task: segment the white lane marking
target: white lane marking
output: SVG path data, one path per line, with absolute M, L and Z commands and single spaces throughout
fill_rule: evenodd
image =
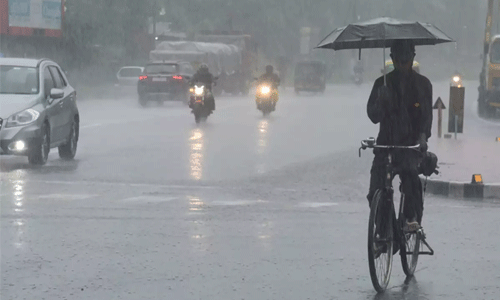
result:
M 216 201 L 209 203 L 209 205 L 220 206 L 238 206 L 255 204 L 260 203 L 266 203 L 269 201 L 259 200 L 234 200 L 232 201 Z
M 181 189 L 220 189 L 220 187 L 212 186 L 200 186 L 178 185 L 151 184 L 135 183 L 113 182 L 89 181 L 53 181 L 35 180 L 31 180 L 31 182 L 35 182 L 47 184 L 75 185 L 93 185 L 116 186 L 142 187 L 164 188 Z
M 294 192 L 298 191 L 296 189 L 284 188 L 275 188 L 274 190 L 278 191 L 289 192 Z
M 49 194 L 45 195 L 39 195 L 38 198 L 41 199 L 51 199 L 70 200 L 82 200 L 96 197 L 99 195 L 83 194 L 80 195 L 76 194 Z
M 326 202 L 303 202 L 297 205 L 299 207 L 311 208 L 315 208 L 328 207 L 340 205 L 338 203 Z
M 80 126 L 80 129 L 83 129 L 97 127 L 102 126 L 102 124 L 98 123 L 94 124 L 92 124 Z
M 166 197 L 148 196 L 137 196 L 139 197 L 135 197 L 127 198 L 120 201 L 134 203 L 140 202 L 155 203 L 167 202 L 178 199 L 178 197 Z

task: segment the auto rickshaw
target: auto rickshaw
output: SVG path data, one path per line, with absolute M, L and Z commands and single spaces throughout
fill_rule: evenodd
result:
M 385 63 L 386 69 L 386 73 L 392 72 L 394 70 L 394 66 L 392 60 L 387 60 Z M 418 73 L 420 73 L 420 64 L 415 60 L 413 63 L 413 70 L 414 70 Z M 381 71 L 382 75 L 384 72 L 383 68 Z
M 297 94 L 301 91 L 318 92 L 324 92 L 326 87 L 326 74 L 327 70 L 326 65 L 324 62 L 316 60 L 310 60 L 306 61 L 302 61 L 297 64 L 295 68 L 294 81 L 294 87 Z

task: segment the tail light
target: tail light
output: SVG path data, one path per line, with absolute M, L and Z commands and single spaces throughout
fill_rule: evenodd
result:
M 183 79 L 183 77 L 179 75 L 176 75 L 172 77 L 174 78 L 172 79 L 181 80 Z
M 145 75 L 141 75 L 140 77 L 139 75 L 139 80 L 142 81 L 147 79 L 149 77 Z

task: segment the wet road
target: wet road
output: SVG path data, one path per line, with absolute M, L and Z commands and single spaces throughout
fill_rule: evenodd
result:
M 497 299 L 500 289 L 498 248 L 500 244 L 496 231 L 500 206 L 499 202 L 467 202 L 427 197 L 424 221 L 429 241 L 436 249 L 436 256 L 420 259 L 416 279 L 406 284 L 399 260 L 395 259 L 390 291 L 380 297 L 375 294 L 371 285 L 366 258 L 366 231 L 368 208 L 365 199 L 371 154 L 358 158 L 357 147 L 361 138 L 376 135 L 377 126 L 370 124 L 364 112 L 369 87 L 332 86 L 324 96 L 283 94 L 276 112 L 265 119 L 256 111 L 252 97 L 223 98 L 218 101 L 216 113 L 204 125 L 196 126 L 187 108 L 176 102 L 142 109 L 130 99 L 80 102 L 82 125 L 77 159 L 73 162 L 60 161 L 54 150 L 46 167 L 29 168 L 25 158 L 1 157 L 1 260 L 2 296 L 6 299 Z

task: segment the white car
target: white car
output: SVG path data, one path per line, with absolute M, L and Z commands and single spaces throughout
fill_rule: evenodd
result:
M 121 86 L 132 86 L 136 87 L 138 82 L 139 82 L 139 78 L 142 74 L 144 70 L 144 67 L 134 66 L 125 66 L 120 69 L 117 73 L 118 84 Z
M 76 92 L 69 82 L 61 68 L 54 62 L 48 59 L 0 58 L 0 155 L 14 155 L 27 156 L 30 164 L 42 165 L 46 163 L 50 149 L 58 147 L 60 157 L 64 159 L 73 159 L 76 153 L 79 136 L 79 114 L 76 101 Z

